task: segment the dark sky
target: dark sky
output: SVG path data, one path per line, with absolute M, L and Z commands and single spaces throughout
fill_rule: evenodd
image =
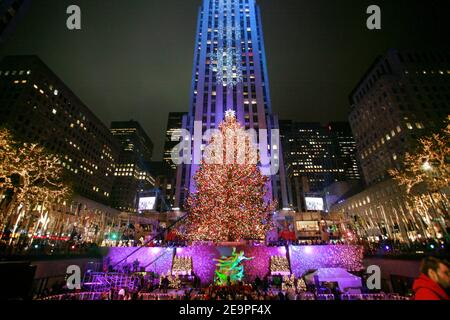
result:
M 160 160 L 168 111 L 188 111 L 197 11 L 201 0 L 34 0 L 30 9 L 13 34 L 0 49 L 0 56 L 12 54 L 38 54 L 106 125 L 113 120 L 125 120 L 134 119 L 140 121 L 155 144 L 155 158 Z M 257 0 L 261 5 L 273 109 L 283 119 L 310 121 L 346 120 L 348 109 L 348 95 L 375 58 L 389 48 L 448 48 L 450 36 L 450 20 L 445 5 L 449 1 L 389 0 Z M 382 31 L 370 31 L 366 29 L 366 8 L 371 4 L 378 4 L 382 10 Z M 66 7 L 72 4 L 78 4 L 82 10 L 82 31 L 69 31 L 66 27 Z

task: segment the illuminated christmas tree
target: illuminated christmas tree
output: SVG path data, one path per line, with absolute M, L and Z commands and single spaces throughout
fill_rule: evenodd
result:
M 303 292 L 307 291 L 307 287 L 305 282 L 303 278 L 298 278 L 297 281 L 297 291 L 299 292 Z
M 211 135 L 210 143 L 205 149 L 205 154 L 199 169 L 194 178 L 196 186 L 196 191 L 190 194 L 187 200 L 188 214 L 185 225 L 187 238 L 191 240 L 204 241 L 238 241 L 244 239 L 264 239 L 272 224 L 271 216 L 274 209 L 274 204 L 265 200 L 267 189 L 268 178 L 262 175 L 257 165 L 259 156 L 254 145 L 255 136 L 243 129 L 236 119 L 234 111 L 227 111 L 223 122 L 219 125 L 219 129 Z

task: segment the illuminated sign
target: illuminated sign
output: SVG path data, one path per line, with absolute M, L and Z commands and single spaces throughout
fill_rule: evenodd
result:
M 140 198 L 139 199 L 139 211 L 145 211 L 154 210 L 156 202 L 156 197 L 142 197 Z
M 324 209 L 324 203 L 323 198 L 317 197 L 305 197 L 305 199 L 306 209 L 309 211 L 323 211 Z

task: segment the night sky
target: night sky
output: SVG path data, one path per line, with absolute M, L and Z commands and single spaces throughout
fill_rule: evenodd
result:
M 155 144 L 154 159 L 161 159 L 167 115 L 171 111 L 188 111 L 197 13 L 201 0 L 34 0 L 30 9 L 13 34 L 0 49 L 0 56 L 12 54 L 38 54 L 49 66 L 107 126 L 113 120 L 139 120 Z M 302 121 L 315 121 L 346 120 L 349 107 L 348 95 L 378 54 L 384 53 L 388 48 L 449 48 L 450 26 L 446 4 L 448 0 L 425 1 L 397 0 L 374 1 L 358 0 L 258 0 L 261 5 L 273 109 L 281 118 Z M 82 31 L 69 31 L 66 27 L 66 7 L 72 4 L 78 4 L 82 10 Z M 366 8 L 373 3 L 382 8 L 382 31 L 369 31 L 366 27 Z

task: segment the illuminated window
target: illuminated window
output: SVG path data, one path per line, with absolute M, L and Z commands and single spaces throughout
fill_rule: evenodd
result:
M 411 130 L 414 128 L 412 127 L 411 123 L 407 122 L 409 123 L 406 123 L 407 128 Z

